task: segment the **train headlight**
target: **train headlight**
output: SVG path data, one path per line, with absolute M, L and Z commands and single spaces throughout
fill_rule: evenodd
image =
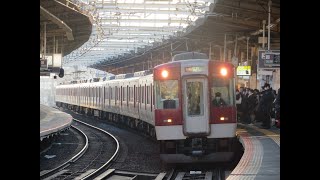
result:
M 228 120 L 228 117 L 220 117 L 220 120 L 223 121 Z
M 164 122 L 171 123 L 172 121 L 173 120 L 169 118 L 169 119 L 164 120 Z
M 221 68 L 220 73 L 222 76 L 226 76 L 227 74 L 227 69 L 225 68 Z
M 169 73 L 168 72 L 167 70 L 163 70 L 161 73 L 161 74 L 163 78 L 167 78 Z

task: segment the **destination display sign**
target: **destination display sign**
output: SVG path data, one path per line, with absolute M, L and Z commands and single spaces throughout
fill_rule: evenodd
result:
M 194 66 L 192 67 L 187 67 L 185 68 L 185 72 L 200 72 L 205 70 L 203 66 Z

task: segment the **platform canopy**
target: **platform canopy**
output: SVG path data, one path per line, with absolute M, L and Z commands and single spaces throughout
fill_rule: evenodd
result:
M 187 26 L 191 25 L 194 21 L 203 16 L 209 9 L 210 5 L 215 0 L 83 0 L 82 3 L 86 4 L 88 9 L 90 9 L 96 20 L 93 26 L 92 33 L 89 40 L 82 46 L 68 55 L 64 57 L 63 66 L 69 66 L 82 65 L 89 66 L 113 57 L 117 57 L 124 54 L 137 52 L 138 50 L 161 42 L 180 32 L 184 32 Z
M 46 55 L 44 54 L 60 53 L 64 55 L 68 55 L 70 53 L 74 50 L 80 47 L 89 40 L 91 34 L 92 28 L 91 16 L 83 11 L 81 6 L 77 4 L 71 2 L 67 0 L 40 0 L 40 54 Z

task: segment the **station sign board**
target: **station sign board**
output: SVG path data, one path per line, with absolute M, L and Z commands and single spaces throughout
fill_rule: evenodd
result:
M 48 67 L 47 63 L 47 59 L 40 59 L 40 68 L 47 68 Z
M 272 68 L 270 69 L 279 68 L 280 66 L 280 50 L 274 50 L 270 51 L 264 50 L 259 50 L 258 68 L 265 68 L 263 69 Z
M 237 69 L 236 73 L 238 77 L 239 76 L 250 76 L 251 74 L 251 66 L 238 66 Z
M 46 56 L 42 58 L 45 59 L 46 59 L 46 63 L 47 67 L 61 67 L 62 63 L 62 54 L 46 54 Z M 42 57 L 41 53 L 40 55 L 40 59 Z

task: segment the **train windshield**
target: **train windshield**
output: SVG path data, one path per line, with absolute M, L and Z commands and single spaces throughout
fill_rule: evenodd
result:
M 187 100 L 188 116 L 197 115 L 203 115 L 204 111 L 204 109 L 202 105 L 204 104 L 203 101 L 203 82 L 199 82 L 195 81 L 193 82 L 186 82 L 186 88 L 188 97 Z
M 156 108 L 159 109 L 175 109 L 179 107 L 179 103 L 178 88 L 179 88 L 178 84 L 178 80 L 167 80 L 163 81 L 155 81 L 156 101 Z
M 219 107 L 224 106 L 234 106 L 235 102 L 234 101 L 234 93 L 235 91 L 234 86 L 233 79 L 217 78 L 213 78 L 212 82 L 211 91 L 211 97 L 212 105 L 215 106 Z

